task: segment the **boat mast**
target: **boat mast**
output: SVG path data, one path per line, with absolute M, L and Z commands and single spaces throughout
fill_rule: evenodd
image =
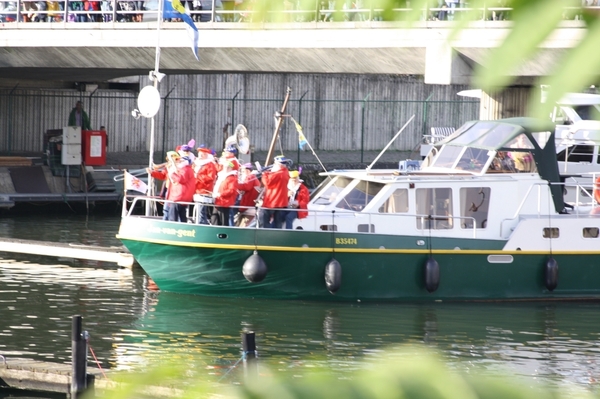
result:
M 286 91 L 286 95 L 280 112 L 276 113 L 277 120 L 275 129 L 269 149 L 264 165 L 266 166 L 270 164 L 272 160 L 273 156 L 274 149 L 277 141 L 279 131 L 282 123 L 283 123 L 283 119 L 287 105 L 291 92 L 291 88 L 288 87 Z

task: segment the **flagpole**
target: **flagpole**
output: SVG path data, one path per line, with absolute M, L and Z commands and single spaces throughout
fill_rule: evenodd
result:
M 162 22 L 163 0 L 158 0 L 157 25 L 157 40 L 155 54 L 155 58 L 154 73 L 150 74 L 153 80 L 153 84 L 156 89 L 158 88 L 158 78 L 160 58 L 160 30 Z M 154 164 L 155 126 L 155 115 L 151 119 L 149 153 L 149 169 L 152 170 Z M 154 185 L 153 178 L 149 172 L 148 174 L 148 196 L 154 196 Z M 151 212 L 154 204 L 149 201 L 146 201 L 146 216 L 152 216 Z

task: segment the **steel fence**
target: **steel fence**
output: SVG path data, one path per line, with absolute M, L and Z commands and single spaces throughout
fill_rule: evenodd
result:
M 466 121 L 479 118 L 479 101 L 468 100 L 448 101 L 415 100 L 325 99 L 303 98 L 289 99 L 277 149 L 288 152 L 298 149 L 298 133 L 292 118 L 301 125 L 306 139 L 316 151 L 377 151 L 383 149 L 406 121 L 414 114 L 416 118 L 391 146 L 391 150 L 412 151 L 432 127 L 458 127 Z M 92 93 L 52 90 L 14 90 L 0 90 L 0 152 L 6 154 L 43 151 L 43 136 L 50 129 L 60 129 L 68 124 L 68 116 L 77 101 L 81 101 L 91 120 L 92 129 L 106 128 L 109 139 L 108 152 L 130 152 L 149 151 L 150 120 L 145 118 L 135 119 L 130 112 L 137 107 L 137 95 L 132 92 L 107 91 L 99 90 Z M 219 151 L 237 124 L 243 124 L 248 130 L 252 147 L 257 151 L 268 151 L 275 126 L 275 113 L 281 109 L 282 99 L 236 98 L 193 98 L 171 97 L 167 94 L 162 96 L 161 107 L 155 118 L 155 152 L 163 153 L 194 138 L 198 145 L 203 144 Z

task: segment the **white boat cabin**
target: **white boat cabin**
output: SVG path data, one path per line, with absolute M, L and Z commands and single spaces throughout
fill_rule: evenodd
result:
M 312 194 L 307 218 L 294 220 L 295 229 L 385 234 L 507 240 L 522 218 L 528 216 L 539 218 L 545 215 L 556 215 L 563 211 L 562 186 L 549 186 L 549 182 L 559 182 L 554 141 L 554 124 L 544 124 L 525 118 L 513 118 L 499 121 L 478 121 L 465 124 L 441 144 L 441 148 L 427 159 L 420 170 L 401 172 L 397 170 L 338 170 L 327 173 L 328 178 Z

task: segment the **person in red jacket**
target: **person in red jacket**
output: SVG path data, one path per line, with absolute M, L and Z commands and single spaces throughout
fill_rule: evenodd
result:
M 289 205 L 284 217 L 286 229 L 293 229 L 293 222 L 296 218 L 301 219 L 308 216 L 308 211 L 300 211 L 300 209 L 307 209 L 307 205 L 310 199 L 310 194 L 308 188 L 303 184 L 303 180 L 300 179 L 299 171 L 289 171 L 290 178 L 288 185 L 288 191 Z
M 194 162 L 194 168 L 196 176 L 196 182 L 195 193 L 199 195 L 208 196 L 212 196 L 212 193 L 217 175 L 217 170 L 211 150 L 207 148 L 202 147 L 197 149 L 198 151 L 198 156 Z M 199 219 L 198 223 L 207 225 L 212 213 L 212 207 L 200 202 L 197 206 L 198 206 L 197 212 Z
M 222 170 L 217 175 L 217 179 L 214 186 L 213 195 L 215 206 L 214 212 L 211 216 L 211 225 L 229 226 L 229 221 L 230 206 L 234 206 L 238 193 L 238 176 L 239 162 L 234 158 L 228 158 L 222 157 L 219 162 L 222 166 Z
M 195 191 L 196 180 L 191 165 L 191 160 L 187 157 L 181 157 L 179 160 L 167 166 L 167 170 L 169 185 L 166 199 L 171 202 L 168 214 L 168 220 L 173 221 L 178 221 L 187 223 L 187 212 L 188 204 L 179 202 L 192 202 Z
M 147 168 L 148 173 L 155 179 L 160 180 L 164 182 L 161 189 L 159 196 L 162 198 L 167 199 L 169 188 L 168 172 L 167 169 L 169 165 L 173 164 L 179 160 L 180 155 L 173 151 L 168 151 L 166 158 L 167 163 L 159 165 L 154 165 L 153 169 Z M 171 205 L 169 202 L 165 202 L 163 206 L 163 220 L 169 220 L 169 212 Z
M 292 161 L 284 156 L 279 156 L 274 159 L 274 164 L 272 168 L 262 173 L 262 181 L 264 188 L 264 194 L 261 208 L 259 210 L 258 221 L 259 227 L 276 228 L 281 228 L 284 220 L 284 212 L 288 205 L 288 191 L 287 187 L 289 179 L 289 173 L 288 166 L 291 166 Z
M 253 219 L 255 215 L 255 202 L 259 194 L 259 188 L 261 184 L 255 174 L 252 174 L 252 163 L 247 163 L 240 166 L 240 176 L 238 189 L 242 194 L 239 205 L 240 206 L 236 221 L 236 226 L 247 226 Z

